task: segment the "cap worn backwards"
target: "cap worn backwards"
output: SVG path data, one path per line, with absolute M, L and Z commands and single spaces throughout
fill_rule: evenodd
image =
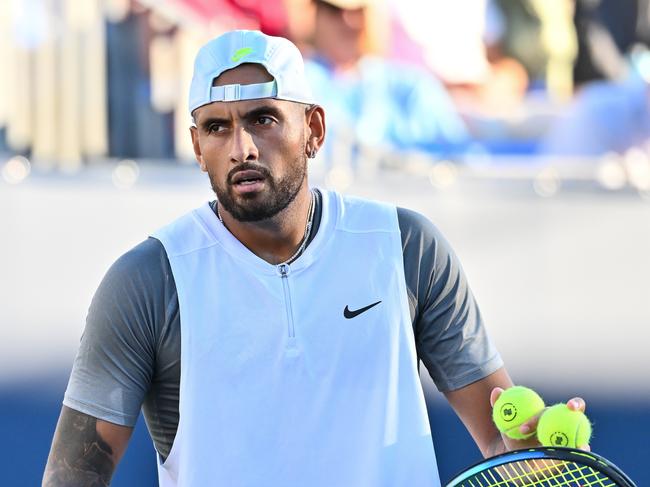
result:
M 204 45 L 198 52 L 195 62 L 189 97 L 189 107 L 190 115 L 198 107 L 214 102 L 227 102 L 263 98 L 273 98 L 309 104 L 313 103 L 312 95 L 305 76 L 303 59 L 297 47 L 290 41 L 284 38 L 269 36 L 258 31 L 238 30 L 227 32 Z M 262 65 L 275 80 L 269 82 L 245 85 L 235 84 L 213 86 L 214 79 L 227 70 L 232 69 L 244 63 L 254 63 Z

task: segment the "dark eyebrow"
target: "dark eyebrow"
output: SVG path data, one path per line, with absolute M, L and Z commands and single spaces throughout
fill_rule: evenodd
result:
M 216 124 L 223 125 L 229 123 L 229 119 L 214 117 L 210 117 L 200 122 L 200 127 L 203 131 L 207 132 L 212 124 Z
M 283 118 L 281 111 L 275 107 L 270 105 L 264 105 L 259 107 L 255 108 L 244 114 L 244 118 L 251 119 L 256 119 L 262 116 L 268 115 L 279 119 Z
M 255 120 L 262 116 L 271 116 L 279 119 L 283 118 L 282 112 L 274 106 L 268 105 L 264 105 L 255 108 L 243 114 L 242 118 L 249 120 Z M 227 125 L 231 123 L 231 120 L 226 118 L 213 117 L 209 117 L 200 122 L 199 127 L 204 131 L 209 131 L 211 125 L 215 124 L 222 125 Z

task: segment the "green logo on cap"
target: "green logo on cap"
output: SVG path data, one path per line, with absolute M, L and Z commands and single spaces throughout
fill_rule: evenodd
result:
M 252 54 L 253 50 L 253 49 L 249 47 L 245 47 L 237 50 L 233 55 L 231 59 L 233 62 L 237 62 L 241 60 L 242 58 L 251 54 Z

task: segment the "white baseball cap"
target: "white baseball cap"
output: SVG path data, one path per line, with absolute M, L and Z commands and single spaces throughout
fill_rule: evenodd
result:
M 189 108 L 190 114 L 198 107 L 214 102 L 227 102 L 263 98 L 273 98 L 309 104 L 313 103 L 312 94 L 305 76 L 303 59 L 299 49 L 290 41 L 281 37 L 269 36 L 258 31 L 244 30 L 236 30 L 227 32 L 205 44 L 199 51 L 196 57 L 189 95 Z M 235 84 L 213 87 L 213 81 L 223 72 L 245 63 L 254 63 L 262 65 L 275 80 L 269 82 L 245 85 Z

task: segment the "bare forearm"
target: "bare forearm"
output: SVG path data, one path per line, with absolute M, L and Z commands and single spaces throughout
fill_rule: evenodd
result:
M 107 439 L 106 434 L 102 435 L 101 428 L 96 418 L 64 407 L 59 420 L 43 477 L 43 487 L 99 487 L 108 486 L 122 451 L 116 452 L 116 447 L 111 445 L 113 438 Z
M 484 457 L 489 457 L 507 450 L 502 438 L 492 420 L 492 410 L 490 402 L 490 393 L 496 387 L 506 388 L 513 384 L 504 367 L 483 379 L 458 390 L 445 393 L 447 398 L 475 441 Z
M 487 446 L 482 452 L 485 458 L 492 457 L 506 452 L 508 449 L 501 435 L 497 434 L 491 442 Z

